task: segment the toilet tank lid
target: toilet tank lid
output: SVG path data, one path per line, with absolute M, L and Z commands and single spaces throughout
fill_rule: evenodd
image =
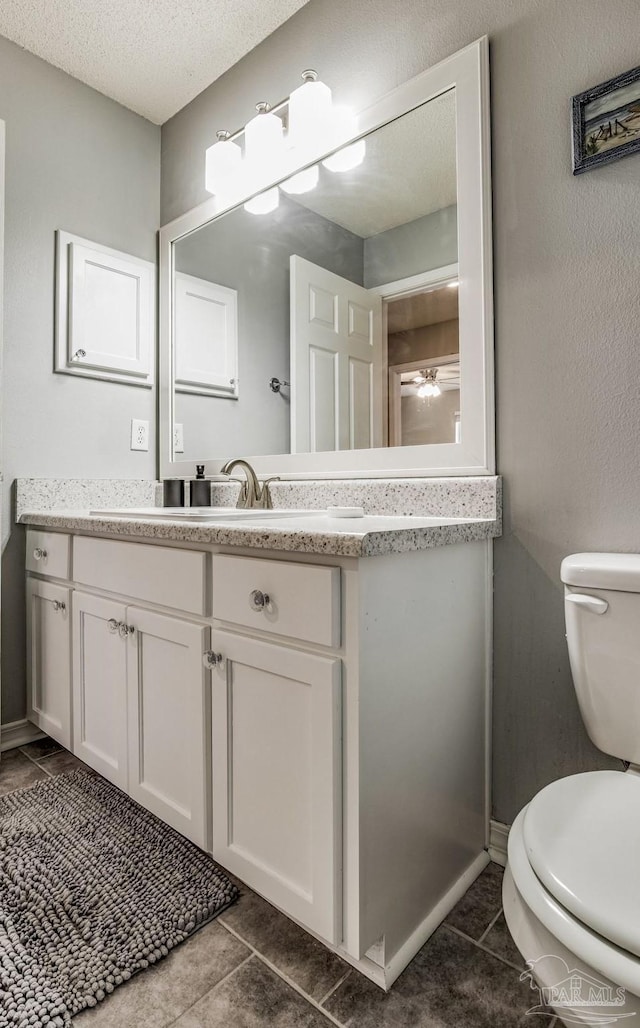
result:
M 567 585 L 580 586 L 640 593 L 640 554 L 630 553 L 579 553 L 568 556 L 561 563 L 561 579 Z

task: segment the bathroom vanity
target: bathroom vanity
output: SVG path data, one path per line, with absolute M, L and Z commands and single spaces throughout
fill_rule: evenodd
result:
M 350 524 L 315 515 L 256 521 L 221 521 L 211 524 L 33 511 L 20 517 L 26 525 L 30 720 L 167 823 L 211 853 L 218 862 L 379 983 L 387 988 L 487 862 L 487 740 L 490 613 L 490 540 L 499 530 L 499 518 L 369 517 Z

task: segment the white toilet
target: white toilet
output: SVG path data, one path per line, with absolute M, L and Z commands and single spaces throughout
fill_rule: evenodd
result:
M 591 740 L 602 750 L 632 764 L 627 771 L 597 771 L 566 777 L 542 789 L 516 819 L 509 834 L 508 863 L 503 886 L 504 913 L 509 930 L 542 994 L 532 993 L 532 1006 L 541 1001 L 553 1007 L 565 1024 L 627 1024 L 640 1027 L 640 766 L 640 712 L 640 555 L 595 553 L 573 555 L 562 561 L 561 576 L 565 586 L 565 615 L 571 670 L 582 716 Z

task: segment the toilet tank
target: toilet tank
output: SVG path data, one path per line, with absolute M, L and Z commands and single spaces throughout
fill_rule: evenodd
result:
M 582 553 L 566 557 L 561 566 L 561 577 L 565 587 L 565 618 L 571 671 L 581 713 L 590 738 L 602 751 L 634 763 L 640 763 L 640 554 Z

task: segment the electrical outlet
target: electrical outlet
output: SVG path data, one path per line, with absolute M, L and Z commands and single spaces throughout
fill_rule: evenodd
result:
M 173 447 L 174 453 L 184 453 L 184 441 L 183 424 L 178 423 L 174 423 Z
M 131 440 L 130 449 L 136 451 L 149 451 L 149 422 L 145 420 L 131 419 Z

